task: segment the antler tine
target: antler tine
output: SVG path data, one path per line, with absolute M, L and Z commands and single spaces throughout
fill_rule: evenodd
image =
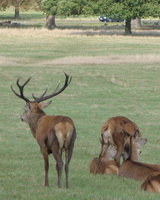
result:
M 45 91 L 44 92 L 39 98 L 35 97 L 34 93 L 32 91 L 32 97 L 36 100 L 38 100 L 40 98 L 45 97 L 43 96 L 47 93 L 48 87 L 48 86 L 47 84 Z
M 60 84 L 60 80 L 56 88 L 52 94 L 47 96 L 44 96 L 44 95 L 40 97 L 35 99 L 37 101 L 35 102 L 39 102 L 38 103 L 48 99 L 55 96 L 59 94 L 64 90 L 65 90 L 65 89 L 70 83 L 72 79 L 72 76 L 69 80 L 69 75 L 68 75 L 64 72 L 66 80 L 65 78 L 65 82 L 63 86 L 59 91 L 58 89 Z
M 24 100 L 27 102 L 30 102 L 30 100 L 24 96 L 23 91 L 24 87 L 30 80 L 35 73 L 31 75 L 23 85 L 20 85 L 19 82 L 21 78 L 23 75 L 23 73 L 17 80 L 17 82 L 16 82 L 20 92 L 20 94 L 19 94 L 16 92 L 15 91 L 12 86 L 12 83 L 11 85 L 11 89 L 14 93 L 15 95 Z
M 24 75 L 23 74 L 17 79 L 17 83 L 18 87 L 24 88 L 24 87 L 31 79 L 35 73 L 33 73 L 26 81 L 22 86 L 19 84 L 19 82 L 20 78 Z
M 54 93 L 58 90 L 60 83 L 60 79 L 55 90 L 54 89 Z

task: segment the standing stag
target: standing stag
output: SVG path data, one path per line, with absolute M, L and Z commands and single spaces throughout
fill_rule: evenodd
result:
M 11 88 L 14 94 L 20 98 L 26 101 L 26 104 L 24 108 L 24 112 L 20 117 L 22 121 L 28 123 L 31 131 L 34 137 L 37 141 L 40 146 L 41 152 L 43 156 L 44 160 L 45 170 L 45 186 L 49 186 L 48 179 L 49 162 L 48 155 L 52 153 L 56 161 L 56 167 L 58 175 L 58 187 L 61 188 L 62 186 L 61 180 L 63 167 L 62 151 L 65 151 L 65 162 L 66 184 L 66 188 L 68 188 L 68 179 L 69 163 L 71 159 L 75 140 L 76 138 L 76 130 L 72 119 L 66 116 L 51 116 L 46 114 L 43 109 L 50 105 L 51 101 L 47 102 L 39 103 L 51 98 L 61 93 L 71 82 L 71 78 L 65 73 L 65 82 L 62 88 L 58 90 L 60 82 L 58 84 L 55 90 L 51 95 L 45 96 L 48 86 L 42 95 L 38 99 L 32 92 L 32 96 L 34 99 L 34 101 L 30 101 L 29 99 L 24 96 L 23 90 L 26 84 L 29 82 L 33 75 L 32 74 L 22 86 L 19 83 L 21 76 L 17 79 L 17 85 L 21 94 L 16 93 L 11 84 Z

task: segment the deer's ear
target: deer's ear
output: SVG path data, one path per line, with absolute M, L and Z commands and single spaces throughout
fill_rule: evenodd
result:
M 42 109 L 46 108 L 47 107 L 51 104 L 52 101 L 48 101 L 50 102 L 45 102 L 41 103 L 42 107 Z
M 134 135 L 135 138 L 138 138 L 139 134 L 139 131 L 137 129 Z

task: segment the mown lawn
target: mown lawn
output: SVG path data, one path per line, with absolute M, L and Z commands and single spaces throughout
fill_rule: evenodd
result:
M 137 123 L 144 137 L 148 139 L 148 143 L 142 149 L 142 153 L 139 159 L 144 162 L 160 164 L 159 156 L 160 148 L 160 139 L 159 135 L 160 129 L 160 78 L 160 41 L 159 37 L 134 37 L 112 36 L 86 36 L 86 34 L 78 33 L 74 30 L 63 32 L 61 33 L 56 30 L 50 31 L 42 29 L 18 29 L 20 30 L 0 29 L 0 106 L 1 110 L 0 123 L 0 199 L 7 200 L 17 199 L 20 200 L 33 200 L 64 199 L 69 200 L 73 199 L 84 200 L 129 200 L 139 199 L 143 200 L 150 199 L 157 200 L 160 198 L 160 194 L 152 194 L 141 191 L 140 188 L 141 182 L 137 182 L 133 180 L 123 179 L 116 176 L 98 175 L 94 176 L 89 173 L 89 165 L 92 159 L 98 155 L 100 151 L 100 145 L 99 140 L 101 127 L 107 119 L 113 116 L 122 115 Z M 75 123 L 77 131 L 77 137 L 75 145 L 74 152 L 70 165 L 69 182 L 70 187 L 67 191 L 65 188 L 65 176 L 63 171 L 63 189 L 57 189 L 57 176 L 55 166 L 55 162 L 51 154 L 50 157 L 49 187 L 44 187 L 44 173 L 43 160 L 38 146 L 29 129 L 27 124 L 21 122 L 19 117 L 23 110 L 25 103 L 14 95 L 10 89 L 10 82 L 12 82 L 14 88 L 17 89 L 15 83 L 17 78 L 24 72 L 23 83 L 32 73 L 37 72 L 25 89 L 25 94 L 29 99 L 33 90 L 38 96 L 45 88 L 47 84 L 49 87 L 48 93 L 51 93 L 60 79 L 63 84 L 64 77 L 63 72 L 64 71 L 73 77 L 71 84 L 62 94 L 54 98 L 52 104 L 45 111 L 49 114 L 57 115 L 61 114 L 71 117 Z

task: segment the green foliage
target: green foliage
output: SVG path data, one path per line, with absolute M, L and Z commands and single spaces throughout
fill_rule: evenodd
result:
M 41 7 L 41 0 L 0 0 L 0 7 L 1 11 L 2 9 L 4 10 L 9 7 L 12 6 L 17 7 L 15 6 L 20 7 L 21 10 L 27 10 L 31 8 L 35 9 L 36 10 L 40 9 Z
M 41 1 L 42 5 L 42 6 L 44 10 L 47 15 L 56 15 L 57 14 L 57 10 L 58 0 L 43 0 Z
M 58 10 L 57 14 L 60 15 L 67 16 L 74 15 L 78 15 L 82 14 L 83 7 L 87 4 L 87 1 L 85 0 L 60 0 L 58 3 Z
M 0 0 L 0 10 L 5 10 L 7 8 L 7 4 L 8 4 L 7 0 Z
M 75 15 L 79 15 L 84 14 L 89 15 L 93 15 L 98 13 L 98 6 L 97 2 L 99 1 L 91 0 L 92 1 L 84 0 L 61 0 L 57 1 L 49 0 L 42 0 L 42 6 L 47 14 L 56 15 L 68 16 Z
M 101 11 L 103 13 L 105 13 L 107 9 L 107 13 L 112 14 L 113 14 L 117 13 L 121 18 L 126 19 L 135 19 L 136 17 L 141 18 L 141 17 L 154 16 L 159 16 L 160 14 L 160 5 L 158 4 L 158 0 L 152 0 L 154 1 L 147 0 L 149 1 L 143 0 L 134 0 L 136 1 L 130 0 L 103 0 L 105 1 L 100 0 L 98 3 Z M 105 6 L 105 7 L 102 6 L 106 5 Z

